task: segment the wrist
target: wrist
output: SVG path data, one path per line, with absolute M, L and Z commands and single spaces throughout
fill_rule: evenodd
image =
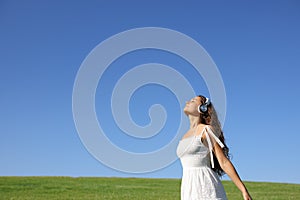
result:
M 242 194 L 248 194 L 248 189 L 247 191 L 246 187 L 245 187 L 241 190 Z
M 242 195 L 245 196 L 245 195 L 250 196 L 248 191 L 246 190 L 244 191 L 242 191 Z

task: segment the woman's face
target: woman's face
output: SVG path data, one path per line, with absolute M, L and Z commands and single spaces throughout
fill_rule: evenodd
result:
M 200 104 L 200 97 L 197 96 L 197 97 L 192 98 L 191 100 L 186 102 L 186 104 L 184 108 L 184 113 L 187 115 L 192 115 L 197 116 L 199 115 L 198 108 Z

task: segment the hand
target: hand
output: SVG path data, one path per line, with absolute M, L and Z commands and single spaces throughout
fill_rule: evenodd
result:
M 244 192 L 246 193 L 243 193 L 243 199 L 246 200 L 252 200 L 252 199 L 249 193 L 248 192 Z

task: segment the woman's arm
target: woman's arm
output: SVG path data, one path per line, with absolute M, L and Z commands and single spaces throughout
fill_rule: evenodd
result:
M 216 156 L 221 167 L 225 173 L 229 176 L 240 191 L 242 192 L 244 200 L 250 200 L 252 199 L 247 189 L 241 180 L 238 174 L 230 160 L 225 156 L 221 147 L 216 143 L 215 142 L 214 148 L 214 152 Z

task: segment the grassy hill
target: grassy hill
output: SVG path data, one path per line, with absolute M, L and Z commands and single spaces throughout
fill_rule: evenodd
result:
M 0 177 L 0 199 L 4 199 L 6 200 L 13 199 L 15 200 L 20 199 L 24 200 L 29 199 L 41 199 L 45 200 L 50 199 L 73 199 L 100 199 L 109 200 L 113 199 L 128 200 L 180 200 L 180 179 L 158 179 L 136 178 L 100 178 L 84 177 L 80 178 L 64 177 Z M 245 182 L 254 200 L 279 200 L 300 199 L 300 184 L 263 183 L 261 182 Z M 224 186 L 229 200 L 242 199 L 241 194 L 231 181 L 223 181 Z

